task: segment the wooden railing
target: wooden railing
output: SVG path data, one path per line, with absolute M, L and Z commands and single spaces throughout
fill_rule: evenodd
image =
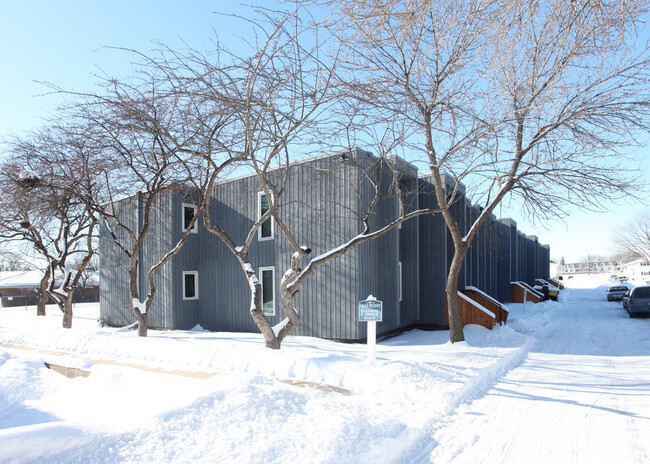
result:
M 463 326 L 470 324 L 477 324 L 492 330 L 497 316 L 491 311 L 469 297 L 460 292 L 458 292 L 460 299 L 461 318 Z M 448 324 L 447 298 L 445 293 L 445 322 Z
M 509 311 L 505 306 L 489 295 L 475 287 L 466 287 L 463 293 L 467 296 L 495 314 L 495 322 L 502 324 L 506 324 L 508 319 Z
M 524 303 L 524 295 L 526 300 L 531 302 L 536 303 L 540 302 L 544 300 L 544 295 L 533 288 L 533 287 L 524 282 L 510 282 L 510 301 L 513 303 Z

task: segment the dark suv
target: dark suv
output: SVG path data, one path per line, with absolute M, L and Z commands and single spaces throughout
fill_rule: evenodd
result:
M 631 290 L 628 298 L 625 302 L 625 307 L 631 317 L 641 314 L 650 314 L 650 286 L 640 286 Z

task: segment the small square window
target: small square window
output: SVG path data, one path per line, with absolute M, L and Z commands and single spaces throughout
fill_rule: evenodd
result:
M 183 203 L 182 206 L 182 231 L 185 232 L 189 226 L 196 213 L 197 209 L 195 205 Z M 198 233 L 198 219 L 194 224 L 190 232 L 193 233 Z
M 183 300 L 196 300 L 199 298 L 198 279 L 198 271 L 183 271 Z

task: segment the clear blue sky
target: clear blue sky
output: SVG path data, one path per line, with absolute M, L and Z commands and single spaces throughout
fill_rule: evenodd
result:
M 175 47 L 189 46 L 201 50 L 209 49 L 215 30 L 221 40 L 234 49 L 242 31 L 233 28 L 233 21 L 213 13 L 228 13 L 238 8 L 235 2 L 212 0 L 159 1 L 141 0 L 118 1 L 66 0 L 23 0 L 3 3 L 0 20 L 0 138 L 38 127 L 40 120 L 55 110 L 59 96 L 41 96 L 47 89 L 33 81 L 47 81 L 67 89 L 90 90 L 96 80 L 93 75 L 102 71 L 110 75 L 127 76 L 130 72 L 129 56 L 124 53 L 101 48 L 107 46 L 131 48 L 146 51 L 155 48 L 154 40 Z M 611 241 L 612 227 L 625 222 L 644 207 L 637 203 L 608 205 L 612 212 L 598 214 L 574 211 L 565 223 L 552 223 L 547 230 L 538 225 L 530 225 L 514 211 L 502 210 L 503 216 L 509 216 L 516 220 L 524 233 L 537 235 L 542 243 L 550 244 L 552 256 L 575 260 L 587 254 L 608 254 L 613 250 Z M 650 151 L 638 153 L 646 170 L 650 171 Z M 268 0 L 260 3 L 272 7 L 274 2 Z

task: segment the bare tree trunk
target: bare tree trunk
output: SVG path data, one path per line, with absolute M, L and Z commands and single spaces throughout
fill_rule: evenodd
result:
M 148 334 L 148 315 L 146 309 L 143 313 L 140 308 L 141 302 L 138 289 L 138 263 L 137 259 L 131 259 L 129 271 L 129 280 L 132 309 L 138 324 L 138 337 L 146 337 Z M 137 250 L 133 252 L 136 257 Z
M 298 265 L 301 259 L 307 256 L 311 253 L 311 249 L 307 248 L 300 248 L 292 256 L 290 269 L 285 273 L 281 281 L 280 289 L 283 312 L 287 316 L 288 320 L 284 327 L 280 330 L 277 337 L 280 343 L 288 335 L 300 324 L 300 318 L 295 310 L 294 297 L 297 292 L 299 287 L 289 290 L 288 287 L 302 271 Z
M 138 324 L 138 337 L 147 337 L 148 333 L 148 313 L 142 313 L 139 311 L 134 309 L 134 313 L 135 313 Z
M 281 342 L 276 336 L 270 324 L 263 311 L 262 290 L 262 286 L 257 275 L 248 261 L 242 257 L 238 256 L 244 270 L 251 292 L 251 302 L 250 313 L 253 320 L 258 327 L 264 338 L 266 347 L 273 349 L 281 349 Z
M 72 301 L 74 292 L 70 292 L 67 297 L 63 301 L 63 305 L 62 309 L 63 315 L 62 327 L 68 329 L 72 327 L 73 311 L 73 306 Z
M 37 295 L 37 316 L 46 316 L 46 304 L 48 299 L 47 290 L 49 284 L 50 274 L 50 267 L 48 266 L 46 270 L 44 275 L 41 280 Z
M 463 263 L 467 250 L 456 247 L 447 278 L 446 293 L 448 317 L 451 343 L 460 342 L 465 340 L 464 336 L 460 305 L 460 299 L 458 293 L 459 286 L 458 284 Z
M 56 302 L 59 308 L 63 315 L 62 323 L 62 327 L 68 329 L 72 327 L 73 311 L 73 307 L 72 303 L 74 292 L 74 290 L 69 290 L 66 292 L 63 288 L 60 294 L 58 290 L 51 290 L 49 294 Z

